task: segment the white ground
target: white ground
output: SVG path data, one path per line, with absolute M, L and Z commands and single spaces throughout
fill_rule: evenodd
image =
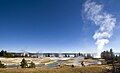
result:
M 65 65 L 72 65 L 77 66 L 81 66 L 81 61 L 85 60 L 84 59 L 84 57 L 68 58 L 63 58 L 65 57 L 60 58 L 56 57 L 51 57 L 47 58 L 49 57 L 46 57 L 42 58 L 25 58 L 25 60 L 29 63 L 32 61 L 33 62 L 37 65 L 41 64 L 45 64 L 45 65 L 55 62 L 59 60 L 64 60 L 69 61 L 71 62 L 66 62 Z M 3 64 L 8 65 L 20 65 L 20 61 L 21 62 L 23 58 L 2 58 L 1 56 L 0 61 L 2 61 Z M 86 62 L 86 63 L 83 64 L 88 65 L 90 64 Z M 71 60 L 72 58 L 72 62 Z

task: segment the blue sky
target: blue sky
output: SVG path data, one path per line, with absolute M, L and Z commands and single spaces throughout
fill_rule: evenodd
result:
M 83 4 L 84 4 L 86 0 L 1 0 L 0 3 L 0 49 L 3 49 L 9 51 L 15 51 L 26 50 L 32 52 L 38 52 L 36 51 L 45 52 L 96 52 L 96 48 L 95 41 L 92 37 L 98 28 L 95 24 L 83 17 L 84 16 L 82 12 L 83 8 Z M 92 0 L 96 2 L 104 5 L 104 10 L 112 14 L 116 17 L 117 21 L 116 27 L 115 27 L 113 32 L 113 36 L 109 39 L 110 41 L 109 43 L 105 45 L 104 50 L 106 49 L 113 48 L 116 52 L 120 52 L 119 48 L 120 38 L 119 31 L 120 33 L 119 17 L 120 19 L 119 12 L 120 14 L 119 0 Z

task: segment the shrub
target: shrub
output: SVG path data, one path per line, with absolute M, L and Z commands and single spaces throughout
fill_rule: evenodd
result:
M 35 68 L 35 66 L 36 68 L 35 63 L 31 62 L 29 68 Z
M 0 62 L 0 68 L 6 68 L 6 65 L 2 64 L 1 60 Z
M 71 65 L 72 69 L 74 66 L 75 65 Z

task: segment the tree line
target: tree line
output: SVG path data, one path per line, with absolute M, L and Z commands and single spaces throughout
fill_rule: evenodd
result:
M 12 54 L 7 52 L 8 51 L 1 50 L 0 55 L 0 57 L 13 57 L 13 55 Z
M 115 55 L 112 49 L 109 50 L 111 51 L 106 50 L 108 51 L 103 51 L 101 54 L 101 58 L 105 59 L 106 64 L 113 66 L 112 67 L 112 71 L 110 72 L 115 73 L 120 73 L 120 55 Z

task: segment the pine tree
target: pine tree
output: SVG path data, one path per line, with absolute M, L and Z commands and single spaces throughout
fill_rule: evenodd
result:
M 28 66 L 27 62 L 24 58 L 23 60 L 22 58 L 21 65 L 20 64 L 21 68 L 27 68 Z

